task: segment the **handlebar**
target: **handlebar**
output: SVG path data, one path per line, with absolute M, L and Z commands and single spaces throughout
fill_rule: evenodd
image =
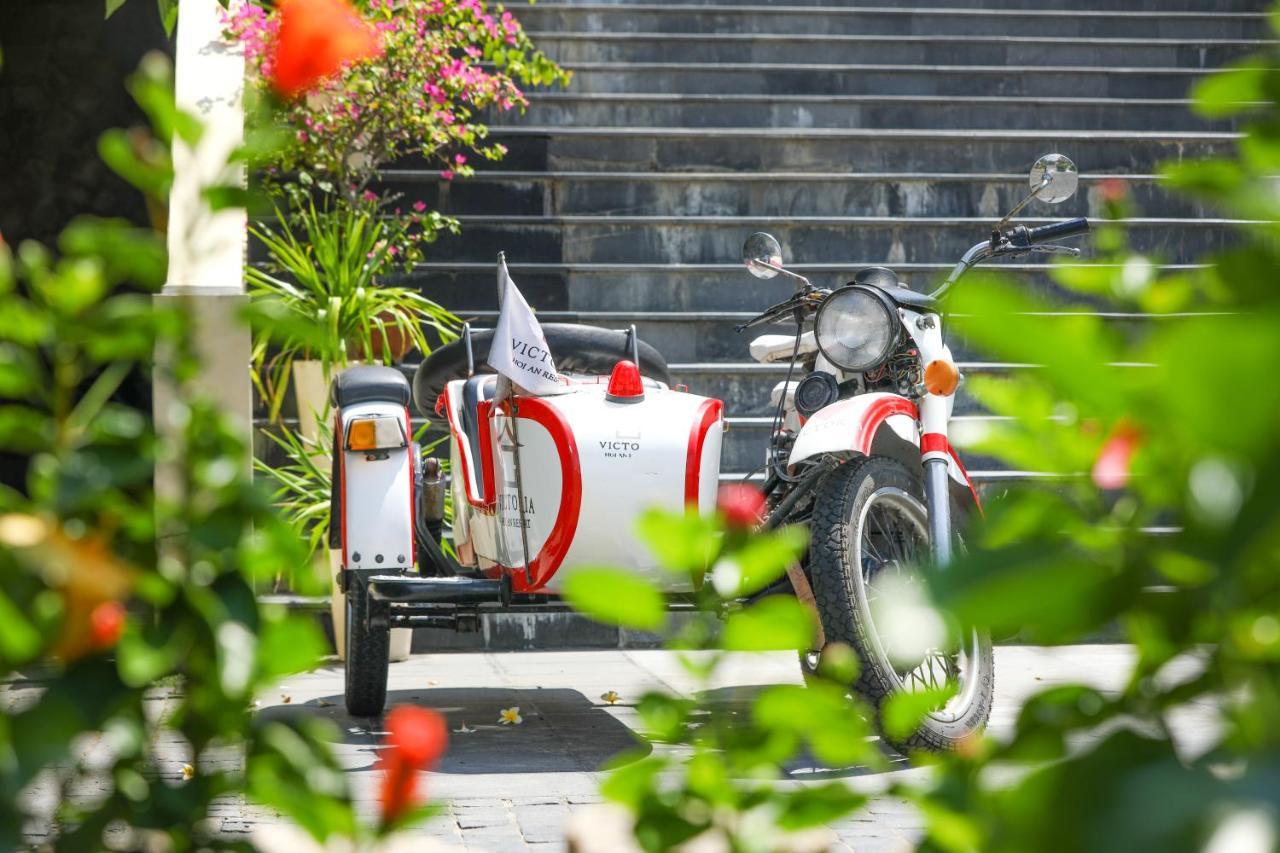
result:
M 1076 218 L 1031 229 L 1020 226 L 1009 233 L 994 232 L 990 239 L 974 245 L 964 255 L 941 286 L 929 295 L 933 298 L 940 298 L 968 270 L 993 256 L 1022 254 L 1039 251 L 1076 254 L 1079 250 L 1044 244 L 1088 231 L 1090 226 L 1087 218 Z
M 1081 233 L 1088 232 L 1090 227 L 1088 219 L 1081 217 L 1027 230 L 1027 238 L 1031 244 L 1061 239 Z

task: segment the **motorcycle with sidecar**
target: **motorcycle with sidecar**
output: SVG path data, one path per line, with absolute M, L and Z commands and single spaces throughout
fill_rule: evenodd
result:
M 642 574 L 669 594 L 673 607 L 689 600 L 693 581 L 664 571 L 635 533 L 635 520 L 647 508 L 709 513 L 715 510 L 724 422 L 724 403 L 673 384 L 663 356 L 628 330 L 547 323 L 542 329 L 566 387 L 552 396 L 499 393 L 499 377 L 484 369 L 494 333 L 465 326 L 461 338 L 428 354 L 410 381 L 394 368 L 356 365 L 332 382 L 335 438 L 331 544 L 342 552 L 338 585 L 345 595 L 347 709 L 354 715 L 379 715 L 386 701 L 390 629 L 397 627 L 474 628 L 483 611 L 517 607 L 557 608 L 564 578 L 578 565 L 614 565 Z M 955 642 L 940 635 L 904 656 L 877 623 L 885 598 L 900 594 L 925 571 L 943 571 L 960 541 L 953 523 L 982 505 L 947 434 L 961 374 L 944 339 L 939 299 L 971 268 L 992 258 L 1079 253 L 1056 242 L 1088 230 L 1087 219 L 1074 219 L 1034 228 L 1008 223 L 1032 199 L 1058 204 L 1075 193 L 1078 175 L 1070 159 L 1053 153 L 1034 163 L 1028 195 L 959 261 L 940 287 L 928 295 L 907 288 L 885 267 L 864 268 L 846 286 L 822 289 L 784 266 L 779 242 L 767 234 L 753 234 L 744 244 L 743 263 L 758 278 L 785 276 L 797 284 L 794 294 L 738 328 L 794 323 L 793 334 L 766 334 L 750 342 L 751 357 L 762 363 L 788 363 L 787 377 L 772 390 L 773 428 L 763 454 L 767 528 L 803 523 L 811 533 L 809 552 L 779 583 L 817 611 L 822 640 L 799 660 L 806 675 L 814 674 L 823 643 L 843 642 L 854 650 L 861 665 L 854 689 L 877 710 L 896 692 L 947 688 L 950 698 L 927 714 L 914 734 L 894 743 L 901 749 L 947 750 L 987 724 L 994 684 L 991 638 L 975 631 Z M 448 465 L 424 455 L 412 437 L 410 405 L 435 418 L 448 430 Z M 451 502 L 450 550 L 445 548 L 446 500 Z

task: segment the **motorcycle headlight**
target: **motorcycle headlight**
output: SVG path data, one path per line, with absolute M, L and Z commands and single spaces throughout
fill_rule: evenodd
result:
M 815 322 L 815 336 L 818 347 L 828 360 L 846 371 L 863 372 L 873 369 L 885 361 L 891 353 L 898 338 L 901 325 L 894 305 L 889 297 L 874 288 L 852 285 L 834 291 L 819 308 Z

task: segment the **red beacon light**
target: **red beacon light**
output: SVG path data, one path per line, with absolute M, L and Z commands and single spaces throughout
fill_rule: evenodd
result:
M 606 399 L 611 402 L 624 403 L 641 402 L 644 398 L 644 389 L 639 370 L 636 364 L 628 360 L 618 361 L 612 371 L 606 392 Z

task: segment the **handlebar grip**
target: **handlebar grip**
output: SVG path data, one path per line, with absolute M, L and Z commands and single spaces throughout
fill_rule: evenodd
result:
M 1089 231 L 1090 226 L 1088 219 L 1082 217 L 1051 224 L 1028 230 L 1027 237 L 1030 243 L 1047 242 L 1064 238 Z

